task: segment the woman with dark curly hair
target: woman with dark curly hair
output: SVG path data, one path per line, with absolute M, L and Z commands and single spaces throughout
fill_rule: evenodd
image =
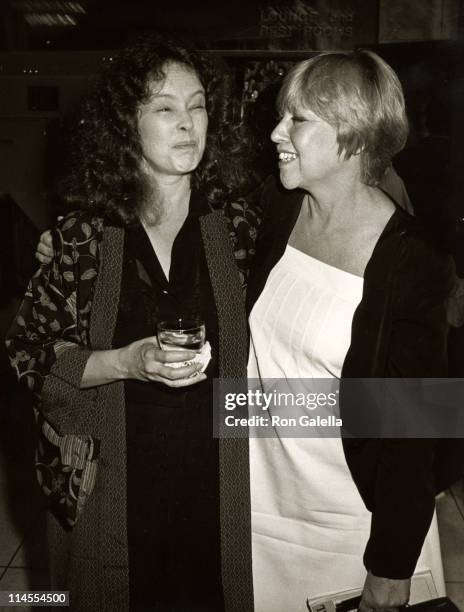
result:
M 219 441 L 212 436 L 212 378 L 218 376 L 246 379 L 246 323 L 242 294 L 247 259 L 253 249 L 255 215 L 237 195 L 248 191 L 246 140 L 233 126 L 230 92 L 224 75 L 205 58 L 160 38 L 145 38 L 126 48 L 114 58 L 85 104 L 73 141 L 73 165 L 62 190 L 68 203 L 80 212 L 69 213 L 53 232 L 54 259 L 33 277 L 8 339 L 9 352 L 19 378 L 37 395 L 39 432 L 38 463 L 41 485 L 54 504 L 48 523 L 52 588 L 69 590 L 72 610 L 253 610 L 251 555 L 248 449 L 247 440 Z M 204 321 L 212 359 L 199 361 L 196 352 L 186 350 L 160 351 L 155 334 L 158 322 L 180 317 Z

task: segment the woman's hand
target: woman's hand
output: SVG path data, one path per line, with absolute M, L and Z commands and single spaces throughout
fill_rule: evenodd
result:
M 81 381 L 81 388 L 90 388 L 110 383 L 119 380 L 131 379 L 149 382 L 157 381 L 171 387 L 183 387 L 192 385 L 205 380 L 206 376 L 201 370 L 203 364 L 191 362 L 196 356 L 195 352 L 182 349 L 169 351 L 160 350 L 156 337 L 149 337 L 134 342 L 120 349 L 93 351 L 88 360 Z M 171 367 L 175 363 L 188 363 L 179 367 Z
M 41 234 L 39 243 L 36 248 L 35 257 L 41 264 L 48 264 L 52 260 L 53 254 L 53 245 L 51 231 L 47 230 Z
M 194 384 L 206 379 L 206 375 L 201 372 L 202 364 L 192 362 L 196 356 L 196 352 L 182 349 L 165 351 L 160 349 L 156 337 L 152 337 L 137 341 L 119 350 L 119 364 L 125 378 L 147 381 L 157 381 L 171 387 L 182 387 Z M 173 363 L 187 363 L 181 367 L 171 367 Z
M 375 576 L 370 572 L 368 572 L 363 589 L 362 598 L 359 607 L 359 612 L 370 612 L 380 610 L 383 612 L 392 612 L 396 611 L 398 607 L 406 605 L 409 599 L 411 580 L 409 579 L 400 580 L 384 578 Z

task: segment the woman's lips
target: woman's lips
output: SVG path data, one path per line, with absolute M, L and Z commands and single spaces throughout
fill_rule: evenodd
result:
M 174 148 L 179 149 L 185 149 L 187 150 L 196 148 L 196 142 L 194 141 L 185 141 L 187 142 L 182 142 L 175 145 L 174 144 Z

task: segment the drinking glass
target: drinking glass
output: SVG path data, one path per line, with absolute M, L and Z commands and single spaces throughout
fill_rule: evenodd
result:
M 157 335 L 160 346 L 163 350 L 175 350 L 182 349 L 200 352 L 205 342 L 205 324 L 203 320 L 180 317 L 170 320 L 160 321 L 157 325 Z

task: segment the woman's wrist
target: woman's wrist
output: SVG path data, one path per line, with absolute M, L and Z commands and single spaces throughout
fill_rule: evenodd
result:
M 122 380 L 128 378 L 129 374 L 123 354 L 123 349 L 112 349 L 108 350 L 94 351 L 90 356 L 87 362 L 81 381 L 81 388 L 88 388 Z
M 107 357 L 110 363 L 109 365 L 113 368 L 114 372 L 115 380 L 124 380 L 130 378 L 130 370 L 129 365 L 130 361 L 127 357 L 127 347 L 123 347 L 118 349 L 114 349 L 107 352 L 112 354 Z

